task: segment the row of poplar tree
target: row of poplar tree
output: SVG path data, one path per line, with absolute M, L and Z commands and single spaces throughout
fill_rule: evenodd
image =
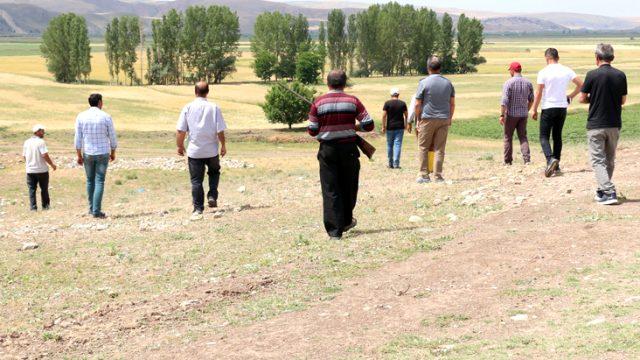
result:
M 330 12 L 326 23 L 320 22 L 317 44 L 312 43 L 309 32 L 307 19 L 300 15 L 296 17 L 278 12 L 261 14 L 257 19 L 251 45 L 254 56 L 254 73 L 263 80 L 288 78 L 297 79 L 305 83 L 313 83 L 324 67 L 327 56 L 331 67 L 348 70 L 352 76 L 365 77 L 377 74 L 385 76 L 399 75 L 426 74 L 429 55 L 438 55 L 442 61 L 444 73 L 466 73 L 476 71 L 476 66 L 486 61 L 479 55 L 483 42 L 483 26 L 479 20 L 468 18 L 464 14 L 459 17 L 456 30 L 452 17 L 446 13 L 439 19 L 434 11 L 426 8 L 416 9 L 412 6 L 390 3 L 383 5 L 374 5 L 359 13 L 346 16 L 342 10 L 335 9 Z
M 201 79 L 211 83 L 219 83 L 228 75 L 236 70 L 235 65 L 239 52 L 240 28 L 238 15 L 225 6 L 191 6 L 183 13 L 172 9 L 160 19 L 154 19 L 151 24 L 152 41 L 146 49 L 147 65 L 146 79 L 149 84 L 178 84 Z M 84 18 L 72 13 L 60 15 L 52 19 L 44 33 L 41 51 L 46 60 L 48 69 L 58 82 L 82 82 L 87 80 L 91 71 L 91 51 L 87 25 Z M 120 84 L 120 73 L 132 84 L 142 82 L 136 75 L 135 66 L 139 58 L 136 49 L 143 49 L 145 45 L 143 27 L 138 17 L 122 16 L 113 19 L 106 27 L 105 36 L 105 52 L 110 75 L 115 82 Z
M 331 68 L 341 68 L 358 77 L 426 74 L 428 56 L 437 55 L 442 59 L 444 73 L 464 73 L 476 71 L 476 66 L 485 60 L 479 56 L 483 41 L 483 27 L 480 21 L 461 15 L 455 29 L 452 17 L 446 13 L 440 20 L 433 10 L 394 3 L 374 5 L 359 13 L 347 16 L 339 9 L 330 11 L 327 22 L 320 22 L 318 41 L 312 41 L 307 18 L 302 15 L 295 16 L 276 12 L 261 14 L 257 17 L 251 42 L 251 49 L 254 55 L 253 71 L 261 80 L 295 79 L 307 84 L 315 83 L 324 70 L 326 58 Z M 151 22 L 152 42 L 146 47 L 147 67 L 146 79 L 149 84 L 177 84 L 202 79 L 212 83 L 219 83 L 234 70 L 239 51 L 240 30 L 238 15 L 225 6 L 192 6 L 183 13 L 173 10 Z M 63 14 L 51 20 L 43 36 L 42 52 L 49 69 L 59 82 L 85 81 L 91 73 L 89 36 L 85 19 L 74 14 Z M 111 77 L 119 84 L 121 75 L 132 84 L 142 82 L 136 75 L 135 66 L 139 58 L 136 49 L 144 49 L 143 27 L 137 17 L 124 16 L 114 19 L 107 25 L 105 36 L 105 51 Z

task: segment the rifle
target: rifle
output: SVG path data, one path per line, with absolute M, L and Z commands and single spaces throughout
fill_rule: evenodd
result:
M 356 144 L 361 151 L 371 160 L 373 156 L 376 151 L 376 148 L 359 135 L 356 135 L 357 139 L 356 140 Z M 291 89 L 279 82 L 276 82 L 277 85 L 286 90 L 301 100 L 305 102 L 311 106 L 313 103 L 309 100 L 300 94 Z

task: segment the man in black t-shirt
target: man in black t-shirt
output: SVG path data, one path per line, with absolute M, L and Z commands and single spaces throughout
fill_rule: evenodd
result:
M 587 124 L 587 134 L 592 165 L 598 184 L 595 201 L 604 205 L 614 205 L 618 204 L 616 189 L 611 180 L 613 175 L 615 164 L 616 150 L 622 124 L 621 114 L 622 108 L 626 101 L 627 89 L 627 82 L 626 75 L 621 71 L 612 67 L 611 63 L 614 59 L 614 48 L 608 44 L 599 44 L 595 51 L 597 68 L 588 73 L 581 91 L 581 102 L 589 104 L 589 112 Z
M 391 99 L 384 104 L 382 122 L 382 133 L 386 133 L 387 139 L 388 167 L 399 169 L 400 167 L 400 160 L 403 137 L 404 130 L 407 129 L 407 124 L 408 112 L 406 103 L 399 99 L 399 91 L 396 87 L 390 90 Z

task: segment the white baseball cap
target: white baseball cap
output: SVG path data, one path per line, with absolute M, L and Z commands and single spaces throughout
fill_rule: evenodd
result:
M 399 95 L 400 93 L 399 89 L 395 87 L 390 90 L 390 95 Z
M 35 133 L 41 130 L 45 130 L 45 127 L 42 125 L 40 124 L 36 124 L 38 125 L 34 125 L 32 129 L 32 132 Z

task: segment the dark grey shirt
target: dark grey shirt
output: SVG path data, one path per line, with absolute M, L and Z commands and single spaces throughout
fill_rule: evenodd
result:
M 421 119 L 439 119 L 448 120 L 450 116 L 450 110 L 451 98 L 455 96 L 455 90 L 451 82 L 440 74 L 432 74 L 420 81 L 416 95 L 415 94 L 416 99 L 423 101 Z

